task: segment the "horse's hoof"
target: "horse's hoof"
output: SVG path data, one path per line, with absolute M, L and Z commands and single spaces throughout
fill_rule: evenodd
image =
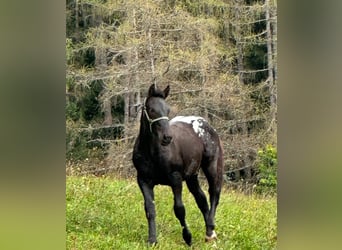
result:
M 151 248 L 152 247 L 156 246 L 158 242 L 156 241 L 150 241 L 149 239 L 148 244 Z
M 183 228 L 183 238 L 187 245 L 191 246 L 192 242 L 192 236 L 190 232 L 185 228 Z
M 211 236 L 207 236 L 206 234 L 205 239 L 206 242 L 210 242 L 217 239 L 217 236 L 214 230 L 213 231 Z

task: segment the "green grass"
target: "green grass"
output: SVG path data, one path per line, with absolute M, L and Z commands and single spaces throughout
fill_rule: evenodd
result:
M 121 249 L 134 250 L 149 249 L 147 242 L 147 223 L 143 206 L 143 198 L 136 182 L 120 179 L 92 177 L 82 177 L 68 176 L 66 183 L 66 213 L 67 249 Z M 189 248 L 182 239 L 181 227 L 173 212 L 173 199 L 171 189 L 165 186 L 155 186 L 155 200 L 157 216 L 156 220 L 158 244 L 152 248 L 165 250 L 174 249 L 276 249 L 276 230 L 277 226 L 276 213 L 276 197 L 262 198 L 255 196 L 247 196 L 237 192 L 223 190 L 217 211 L 216 222 L 217 241 L 209 243 L 204 243 L 205 230 L 203 218 L 192 196 L 184 184 L 183 199 L 186 210 L 186 219 L 193 237 L 193 245 Z

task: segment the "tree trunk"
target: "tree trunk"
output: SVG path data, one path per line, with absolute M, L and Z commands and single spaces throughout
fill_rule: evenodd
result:
M 242 1 L 238 0 L 235 3 L 235 22 L 237 22 L 235 28 L 235 35 L 236 45 L 238 50 L 237 55 L 237 60 L 238 72 L 239 82 L 242 83 L 243 83 L 243 50 L 242 37 L 242 33 L 241 28 L 239 22 L 240 22 L 241 8 L 241 2 Z
M 276 103 L 275 96 L 272 90 L 274 86 L 274 77 L 273 72 L 274 68 L 273 61 L 273 51 L 272 47 L 273 39 L 271 27 L 271 23 L 272 21 L 270 15 L 270 7 L 269 0 L 265 0 L 266 14 L 266 22 L 267 42 L 267 49 L 268 69 L 268 77 L 269 85 L 271 93 L 270 102 L 271 102 L 271 106 L 274 106 Z
M 154 57 L 154 52 L 152 42 L 151 34 L 151 30 L 149 27 L 148 34 L 149 47 L 150 55 L 151 68 L 152 76 L 152 80 L 155 85 L 156 83 L 155 74 Z
M 273 32 L 272 41 L 273 52 L 274 64 L 274 76 L 275 86 L 277 83 L 277 21 L 276 16 L 277 16 L 275 12 L 276 11 L 273 7 L 271 13 L 272 21 L 272 25 L 271 27 Z
M 267 47 L 268 69 L 268 83 L 270 94 L 270 114 L 271 118 L 270 125 L 269 129 L 275 132 L 277 127 L 276 126 L 277 101 L 276 98 L 276 85 L 274 79 L 275 78 L 274 73 L 276 71 L 274 67 L 275 63 L 274 59 L 275 51 L 274 44 L 275 46 L 276 42 L 274 34 L 272 31 L 272 27 L 273 19 L 271 15 L 271 9 L 270 2 L 269 0 L 265 0 L 266 14 L 266 21 L 267 43 Z
M 136 115 L 135 103 L 134 104 L 135 100 L 135 95 L 133 91 L 129 93 L 129 112 L 130 122 Z
M 143 109 L 138 107 L 142 107 L 139 105 L 142 105 L 141 100 L 141 94 L 139 89 L 138 92 L 136 94 L 136 105 L 138 114 L 137 115 L 137 121 L 140 121 L 141 113 L 141 112 L 138 111 Z
M 125 127 L 124 132 L 124 138 L 127 138 L 128 136 L 127 131 L 128 133 L 129 117 L 129 103 L 130 103 L 129 99 L 130 95 L 128 91 L 128 88 L 126 88 L 126 93 L 124 95 L 124 129 Z
M 111 109 L 112 105 L 110 97 L 109 99 L 105 99 L 103 104 L 104 116 L 104 123 L 102 124 L 107 125 L 112 125 L 113 121 Z
M 79 11 L 78 0 L 75 0 L 75 27 L 77 31 L 79 27 L 79 16 L 78 18 Z
M 81 4 L 82 19 L 84 28 L 88 27 L 86 18 L 88 11 L 88 10 L 85 6 L 85 4 L 78 3 Z M 82 1 L 80 0 L 79 0 L 80 2 Z
M 141 104 L 140 89 L 141 88 L 137 88 L 137 92 L 133 93 L 132 92 L 133 96 L 132 101 L 135 101 L 135 103 L 133 103 L 134 111 L 134 118 L 138 118 L 137 119 L 138 122 L 140 119 L 139 105 Z M 135 45 L 134 50 L 134 56 L 135 66 L 136 64 L 134 71 L 134 78 L 135 84 L 138 84 L 140 82 L 139 75 L 137 72 L 139 65 L 139 58 L 138 47 L 139 46 Z M 134 8 L 133 11 L 133 27 L 135 31 L 137 31 L 136 16 L 136 12 Z

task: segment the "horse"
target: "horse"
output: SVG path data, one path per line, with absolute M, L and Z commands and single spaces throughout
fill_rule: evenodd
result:
M 144 207 L 146 216 L 148 223 L 148 244 L 157 244 L 156 225 L 155 220 L 156 214 L 154 202 L 154 192 L 153 190 L 155 185 L 167 185 L 171 187 L 174 198 L 174 212 L 182 227 L 182 236 L 187 245 L 191 246 L 192 242 L 192 236 L 185 219 L 186 214 L 184 205 L 182 201 L 182 183 L 185 181 L 189 190 L 194 197 L 198 207 L 203 215 L 206 229 L 205 241 L 208 242 L 217 239 L 215 231 L 215 213 L 219 202 L 223 178 L 223 150 L 221 141 L 215 129 L 211 127 L 204 118 L 197 116 L 177 116 L 170 120 L 168 116 L 170 111 L 169 107 L 165 100 L 169 94 L 170 90 L 169 84 L 164 90 L 158 89 L 154 83 L 148 88 L 148 95 L 143 104 L 140 122 L 140 129 L 134 145 L 132 160 L 137 172 L 137 181 L 144 199 Z M 210 208 L 205 194 L 199 184 L 198 175 L 201 168 L 209 184 Z

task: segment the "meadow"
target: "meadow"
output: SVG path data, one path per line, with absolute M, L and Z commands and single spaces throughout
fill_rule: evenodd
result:
M 204 242 L 205 230 L 203 217 L 192 196 L 184 183 L 183 194 L 183 199 L 186 210 L 186 219 L 193 237 L 193 243 L 191 247 L 187 246 L 182 238 L 181 227 L 173 212 L 173 199 L 171 189 L 165 186 L 155 186 L 155 195 L 157 234 L 158 244 L 151 248 L 147 243 L 147 224 L 143 204 L 143 197 L 135 180 L 126 180 L 110 177 L 72 176 L 66 176 L 66 219 L 67 249 L 87 249 L 125 249 L 129 250 L 154 249 L 270 249 L 276 249 L 277 235 L 277 201 L 276 196 L 270 196 L 246 195 L 238 191 L 223 189 L 216 217 L 216 230 L 219 240 L 208 243 Z M 205 192 L 207 187 L 202 187 Z

